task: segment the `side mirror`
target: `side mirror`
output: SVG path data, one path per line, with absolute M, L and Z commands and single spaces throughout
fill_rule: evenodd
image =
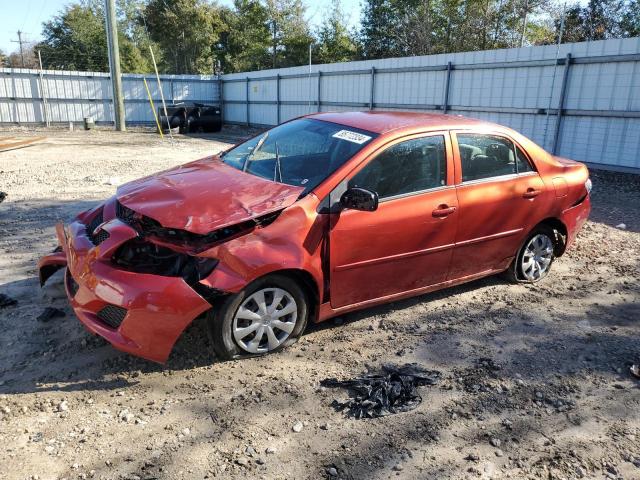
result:
M 342 195 L 340 199 L 340 203 L 343 207 L 355 210 L 366 211 L 373 211 L 377 210 L 379 201 L 377 193 L 363 188 L 354 187 L 346 190 Z

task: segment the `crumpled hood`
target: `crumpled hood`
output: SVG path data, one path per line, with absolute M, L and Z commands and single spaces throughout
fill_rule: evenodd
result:
M 118 188 L 116 196 L 120 203 L 133 210 L 157 221 L 164 227 L 186 230 L 198 234 L 205 234 L 221 228 L 255 218 L 290 206 L 297 200 L 304 188 L 277 183 L 238 170 L 223 163 L 216 157 L 209 157 L 124 184 Z

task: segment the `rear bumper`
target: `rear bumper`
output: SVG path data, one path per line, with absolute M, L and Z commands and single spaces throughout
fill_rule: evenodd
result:
M 572 207 L 567 209 L 562 212 L 562 220 L 567 229 L 567 239 L 565 247 L 565 250 L 571 247 L 575 240 L 580 229 L 587 220 L 591 209 L 590 196 L 588 193 L 584 200 L 580 203 Z
M 78 220 L 65 227 L 59 223 L 57 227 L 57 234 L 64 253 L 53 253 L 40 260 L 38 266 L 41 271 L 48 266 L 61 264 L 62 256 L 66 257 L 67 269 L 65 288 L 72 307 L 78 318 L 89 331 L 103 337 L 119 350 L 154 361 L 162 363 L 166 361 L 175 342 L 186 327 L 198 316 L 210 308 L 210 304 L 198 294 L 181 278 L 134 273 L 114 268 L 109 261 L 117 247 L 137 234 L 132 228 L 115 218 L 101 226 L 110 236 L 96 247 L 87 237 L 85 225 Z M 100 320 L 98 312 L 110 305 L 126 309 L 126 314 L 119 325 L 115 327 Z

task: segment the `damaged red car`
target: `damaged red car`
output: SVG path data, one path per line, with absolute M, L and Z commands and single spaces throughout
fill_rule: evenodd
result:
M 223 153 L 156 174 L 119 187 L 115 196 L 56 229 L 60 247 L 39 262 L 41 284 L 59 268 L 66 268 L 66 291 L 75 313 L 88 330 L 107 339 L 115 348 L 158 362 L 165 362 L 182 331 L 198 317 L 205 316 L 213 347 L 218 356 L 226 359 L 277 351 L 299 338 L 308 322 L 319 322 L 343 313 L 455 285 L 502 272 L 514 282 L 538 282 L 548 274 L 554 260 L 570 246 L 589 214 L 591 182 L 585 165 L 551 155 L 525 137 L 506 127 L 456 116 L 392 112 L 318 113 L 284 123 Z

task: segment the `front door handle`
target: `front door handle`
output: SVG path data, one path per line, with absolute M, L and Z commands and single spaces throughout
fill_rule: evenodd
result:
M 435 209 L 433 210 L 432 215 L 435 217 L 445 217 L 455 212 L 456 208 L 455 206 L 451 206 L 451 207 L 445 204 L 441 205 L 440 205 Z
M 524 198 L 530 199 L 534 198 L 539 195 L 543 191 L 532 188 L 528 188 L 524 194 L 523 195 Z

